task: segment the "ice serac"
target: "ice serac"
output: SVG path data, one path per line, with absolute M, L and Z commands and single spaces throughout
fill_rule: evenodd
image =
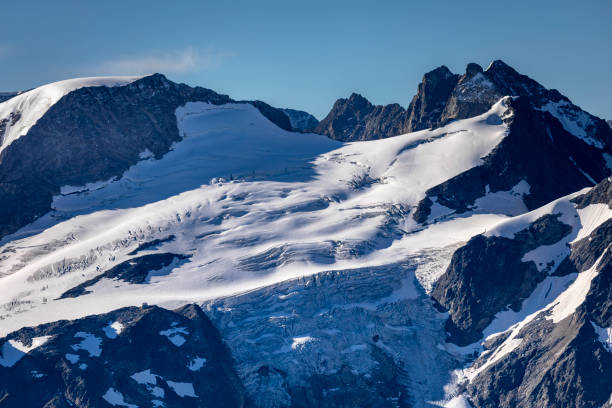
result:
M 157 158 L 168 152 L 172 144 L 182 138 L 177 128 L 175 110 L 189 101 L 200 101 L 218 104 L 233 102 L 228 96 L 203 88 L 173 83 L 160 74 L 139 78 L 90 78 L 62 81 L 28 91 L 0 104 L 0 132 L 3 136 L 0 154 L 0 200 L 4 203 L 0 208 L 0 237 L 13 232 L 49 211 L 53 196 L 65 185 L 79 185 L 111 179 L 118 176 L 141 159 L 141 153 L 147 151 Z M 260 101 L 245 101 L 256 107 L 263 115 L 283 129 L 291 130 L 289 120 L 283 112 Z
M 233 367 L 233 360 L 219 333 L 197 305 L 189 305 L 173 311 L 151 306 L 124 308 L 108 313 L 71 321 L 61 321 L 20 330 L 0 339 L 0 343 L 16 342 L 29 344 L 45 335 L 46 342 L 23 355 L 17 363 L 10 367 L 0 366 L 0 392 L 3 407 L 45 406 L 62 407 L 74 406 L 85 407 L 108 406 L 102 401 L 116 405 L 143 407 L 147 406 L 242 407 L 245 401 L 244 389 Z M 196 359 L 201 362 L 195 371 L 193 363 Z
M 0 405 L 22 400 L 33 406 L 182 406 L 327 407 L 366 406 L 428 408 L 432 406 L 513 407 L 603 406 L 610 395 L 611 298 L 612 186 L 608 173 L 609 135 L 593 117 L 497 60 L 485 70 L 472 63 L 460 77 L 443 68 L 427 73 L 408 112 L 398 105 L 375 106 L 356 94 L 340 103 L 324 125 L 347 143 L 295 130 L 297 117 L 258 101 L 237 102 L 209 90 L 174 84 L 158 74 L 118 86 L 84 86 L 64 94 L 0 153 L 0 197 L 13 208 L 0 210 L 26 226 L 0 240 L 0 385 Z M 417 131 L 386 138 L 387 130 L 405 126 L 411 111 Z

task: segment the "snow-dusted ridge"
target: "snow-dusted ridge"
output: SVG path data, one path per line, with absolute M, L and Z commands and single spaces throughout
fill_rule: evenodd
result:
M 17 95 L 10 99 L 0 104 L 0 127 L 3 123 L 5 127 L 0 135 L 0 153 L 16 140 L 27 133 L 32 126 L 44 115 L 50 107 L 57 103 L 62 97 L 71 92 L 84 87 L 90 87 L 105 86 L 110 87 L 123 86 L 142 78 L 142 76 L 117 76 L 115 77 L 92 77 L 69 79 L 47 84 Z

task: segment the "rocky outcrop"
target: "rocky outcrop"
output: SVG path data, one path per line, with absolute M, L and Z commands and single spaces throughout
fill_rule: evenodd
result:
M 315 128 L 314 133 L 324 134 L 335 140 L 348 142 L 383 138 L 402 133 L 403 126 L 402 122 L 406 112 L 399 104 L 387 105 L 372 105 L 366 98 L 354 92 L 348 99 L 340 99 L 336 101 L 331 111 Z
M 498 91 L 492 83 L 485 75 L 481 66 L 474 63 L 469 63 L 466 69 L 466 73 L 460 77 L 451 93 L 445 102 L 443 110 L 437 121 L 427 127 L 436 127 L 447 123 L 454 120 L 472 117 L 485 112 L 504 95 Z
M 450 70 L 444 65 L 425 74 L 417 89 L 417 93 L 411 101 L 407 111 L 407 121 L 404 125 L 402 129 L 408 132 L 437 127 L 450 96 L 459 81 L 459 75 L 452 74 Z
M 307 112 L 298 110 L 290 109 L 281 109 L 288 117 L 290 121 L 291 126 L 294 130 L 302 132 L 310 132 L 314 130 L 320 122 L 316 118 Z
M 604 180 L 596 185 L 593 189 L 590 190 L 585 194 L 575 198 L 572 202 L 576 202 L 577 208 L 584 208 L 592 204 L 607 204 L 609 208 L 612 208 L 612 178 L 609 177 Z
M 408 132 L 435 127 L 439 124 L 442 112 L 450 95 L 457 83 L 459 76 L 452 74 L 447 67 L 442 66 L 425 74 L 407 110 L 398 104 L 382 105 L 373 105 L 361 95 L 354 93 L 347 99 L 340 99 L 336 101 L 330 112 L 319 124 L 315 129 L 315 133 L 324 134 L 335 140 L 348 141 L 370 140 L 385 138 Z
M 4 407 L 96 407 L 107 406 L 226 407 L 242 407 L 246 403 L 243 388 L 235 372 L 232 359 L 218 332 L 199 307 L 192 305 L 173 311 L 155 307 L 131 307 L 72 321 L 60 321 L 31 328 L 25 328 L 0 339 L 2 354 L 0 361 L 0 404 Z
M 234 102 L 230 97 L 202 88 L 173 83 L 159 73 L 119 87 L 86 87 L 68 93 L 49 109 L 25 135 L 12 143 L 0 153 L 0 200 L 3 204 L 0 208 L 0 237 L 15 231 L 49 211 L 53 195 L 58 194 L 62 186 L 69 185 L 79 186 L 91 182 L 107 180 L 119 176 L 126 170 L 140 160 L 140 154 L 145 151 L 152 152 L 156 159 L 167 153 L 173 143 L 181 139 L 177 126 L 175 112 L 176 108 L 188 102 L 199 101 L 217 104 Z M 260 101 L 245 101 L 257 107 L 263 115 L 283 129 L 291 130 L 289 119 L 283 112 Z
M 517 336 L 520 340 L 520 344 L 473 379 L 465 388 L 473 405 L 478 408 L 543 407 L 570 406 L 584 408 L 592 408 L 608 406 L 612 392 L 612 350 L 601 338 L 599 333 L 612 325 L 612 302 L 610 292 L 612 277 L 611 253 L 608 248 L 598 268 L 598 274 L 592 281 L 584 303 L 567 317 L 556 323 L 549 319 L 546 312 L 541 313 L 521 329 Z M 504 343 L 499 342 L 493 345 L 484 344 L 487 352 L 475 361 L 474 366 L 484 365 L 499 349 Z
M 606 248 L 612 244 L 612 219 L 604 222 L 595 229 L 589 236 L 571 244 L 571 252 L 569 256 L 565 258 L 556 270 L 555 275 L 561 276 L 586 270 L 593 266 L 600 255 Z
M 188 256 L 170 253 L 155 253 L 132 258 L 113 267 L 107 271 L 63 293 L 60 298 L 76 297 L 90 293 L 87 288 L 93 285 L 103 279 L 121 280 L 121 281 L 134 284 L 141 284 L 147 282 L 151 273 L 159 274 L 159 271 L 175 262 L 179 262 L 189 258 Z
M 515 234 L 512 239 L 504 237 L 477 235 L 454 253 L 449 267 L 436 283 L 431 296 L 450 313 L 445 327 L 450 335 L 449 341 L 462 345 L 473 343 L 482 337 L 482 331 L 493 319 L 497 313 L 509 307 L 520 311 L 521 303 L 546 276 L 549 272 L 546 268 L 539 270 L 533 261 L 523 262 L 523 257 L 526 253 L 542 245 L 552 245 L 571 232 L 572 228 L 558 220 L 558 216 L 547 215 L 538 219 L 527 228 Z
M 560 407 L 569 406 L 583 408 L 605 407 L 612 391 L 612 355 L 598 339 L 585 308 L 581 307 L 577 312 L 555 325 L 543 315 L 521 330 L 521 344 L 510 354 L 478 376 L 466 387 L 473 406 L 477 408 L 497 408 Z

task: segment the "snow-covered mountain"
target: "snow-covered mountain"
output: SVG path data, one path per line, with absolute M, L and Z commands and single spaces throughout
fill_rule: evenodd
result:
M 347 143 L 307 132 L 313 121 L 298 111 L 276 109 L 260 101 L 239 102 L 210 90 L 174 83 L 159 74 L 138 78 L 94 78 L 64 81 L 25 92 L 0 103 L 0 196 L 0 337 L 0 406 L 86 406 L 427 407 L 604 406 L 612 393 L 610 257 L 612 206 L 612 132 L 603 122 L 502 63 L 496 61 L 486 70 L 470 64 L 462 77 L 442 67 L 426 75 L 412 104 L 409 123 L 421 130 L 407 133 L 379 111 L 405 115 L 399 107 L 374 107 L 357 94 L 333 108 L 345 122 L 342 129 L 396 129 L 397 135 Z

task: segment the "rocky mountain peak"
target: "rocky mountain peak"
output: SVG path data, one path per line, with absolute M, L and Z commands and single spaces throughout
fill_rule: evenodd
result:
M 441 66 L 425 74 L 422 81 L 417 88 L 417 93 L 413 98 L 408 108 L 408 117 L 404 129 L 408 132 L 435 127 L 446 102 L 457 83 L 459 76 L 454 74 L 445 66 Z
M 450 69 L 444 65 L 436 68 L 424 74 L 422 81 L 422 85 L 430 84 L 434 85 L 439 82 L 454 76 Z
M 352 93 L 349 98 L 345 100 L 348 107 L 350 107 L 358 111 L 363 111 L 369 109 L 373 106 L 369 101 L 369 100 L 364 97 L 358 93 Z
M 472 77 L 477 74 L 479 73 L 483 73 L 483 69 L 479 64 L 475 63 L 468 63 L 467 67 L 466 68 L 466 76 Z
M 406 111 L 398 104 L 394 104 L 383 106 L 379 105 L 375 106 L 359 93 L 352 93 L 349 98 L 337 100 L 329 114 L 319 123 L 313 132 L 327 135 L 332 139 L 344 141 L 350 141 L 376 139 L 384 138 L 391 134 L 400 134 L 403 130 L 403 120 Z

